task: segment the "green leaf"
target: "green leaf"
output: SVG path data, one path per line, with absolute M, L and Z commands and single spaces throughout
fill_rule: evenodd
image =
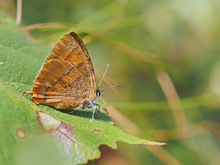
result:
M 42 139 L 37 137 L 48 136 L 53 139 L 58 136 L 50 132 L 50 136 L 43 131 L 38 121 L 36 112 L 40 110 L 45 112 L 58 121 L 72 127 L 71 136 L 76 139 L 76 143 L 71 142 L 70 146 L 65 140 L 61 141 L 53 140 L 55 148 L 57 145 L 63 159 L 63 163 L 67 162 L 71 162 L 71 164 L 81 164 L 100 157 L 100 152 L 98 148 L 101 144 L 107 145 L 115 149 L 117 148 L 116 141 L 126 142 L 130 144 L 138 144 L 161 145 L 165 144 L 140 139 L 123 132 L 123 131 L 116 127 L 113 121 L 102 110 L 98 115 L 95 121 L 91 121 L 92 111 L 88 109 L 84 110 L 78 110 L 70 114 L 67 110 L 60 111 L 45 105 L 37 105 L 32 102 L 30 95 L 21 93 L 25 91 L 29 91 L 32 87 L 33 81 L 50 50 L 48 47 L 30 43 L 20 31 L 12 19 L 0 14 L 0 69 L 0 152 L 0 162 L 4 164 L 34 164 L 29 162 L 30 160 L 24 157 L 37 157 L 38 164 L 44 162 L 44 164 L 49 164 L 50 160 L 46 161 L 44 159 L 46 154 L 50 153 L 47 158 L 51 156 L 54 161 L 55 150 L 54 155 L 47 150 L 40 148 L 39 150 L 39 146 L 45 146 Z M 18 148 L 22 148 L 18 153 Z M 37 145 L 39 141 L 41 145 Z M 67 136 L 67 134 L 62 135 Z

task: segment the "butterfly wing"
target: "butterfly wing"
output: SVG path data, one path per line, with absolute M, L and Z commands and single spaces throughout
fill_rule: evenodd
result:
M 82 105 L 85 101 L 89 101 L 93 100 L 96 96 L 96 86 L 95 75 L 92 63 L 87 50 L 83 42 L 79 36 L 76 33 L 72 32 L 65 35 L 61 38 L 59 40 L 51 51 L 35 80 L 32 90 L 26 93 L 32 94 L 32 98 L 35 103 L 40 104 L 47 104 L 52 106 L 56 108 L 63 109 L 74 108 Z

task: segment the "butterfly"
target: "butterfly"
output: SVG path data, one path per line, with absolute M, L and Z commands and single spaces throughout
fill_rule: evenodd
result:
M 94 115 L 96 110 L 100 111 L 100 105 L 96 103 L 97 99 L 101 96 L 103 90 L 99 90 L 96 86 L 96 82 L 94 68 L 88 52 L 82 40 L 79 35 L 74 32 L 69 33 L 64 35 L 55 45 L 46 59 L 35 80 L 31 91 L 25 92 L 32 95 L 32 100 L 37 104 L 46 104 L 54 107 L 58 109 L 71 109 L 69 108 L 81 109 L 88 108 L 93 110 L 92 120 L 94 120 Z M 100 85 L 102 79 L 99 84 Z

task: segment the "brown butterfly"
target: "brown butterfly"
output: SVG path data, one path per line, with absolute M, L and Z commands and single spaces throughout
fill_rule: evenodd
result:
M 66 109 L 73 108 L 77 109 L 82 108 L 82 109 L 87 108 L 93 109 L 92 121 L 94 119 L 94 115 L 97 109 L 100 110 L 100 105 L 96 103 L 97 98 L 101 95 L 103 90 L 96 89 L 96 85 L 95 74 L 91 60 L 87 50 L 83 42 L 79 36 L 75 32 L 71 32 L 64 35 L 55 45 L 46 59 L 34 82 L 32 90 L 24 93 L 28 93 L 32 95 L 32 100 L 37 104 L 46 104 L 54 107 L 58 109 Z

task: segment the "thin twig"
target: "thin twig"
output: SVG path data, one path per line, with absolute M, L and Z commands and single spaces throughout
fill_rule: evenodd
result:
M 168 152 L 161 147 L 157 146 L 156 147 L 154 146 L 146 146 L 147 150 L 149 150 L 158 158 L 165 164 L 168 165 L 181 165 L 180 161 L 179 161 Z
M 34 30 L 44 28 L 54 27 L 55 28 L 72 28 L 70 27 L 75 28 L 77 28 L 77 26 L 73 24 L 62 23 L 56 22 L 50 22 L 46 23 L 40 23 L 27 26 L 19 28 L 23 31 Z
M 20 25 L 21 21 L 22 11 L 22 0 L 17 0 L 17 7 L 16 20 L 16 24 L 19 25 Z
M 176 123 L 179 134 L 185 136 L 185 134 L 191 135 L 186 116 L 182 107 L 179 96 L 178 95 L 174 85 L 167 72 L 164 71 L 158 68 L 156 70 L 156 74 L 158 82 L 170 106 L 175 122 Z M 179 129 L 179 127 L 186 126 L 184 131 Z

